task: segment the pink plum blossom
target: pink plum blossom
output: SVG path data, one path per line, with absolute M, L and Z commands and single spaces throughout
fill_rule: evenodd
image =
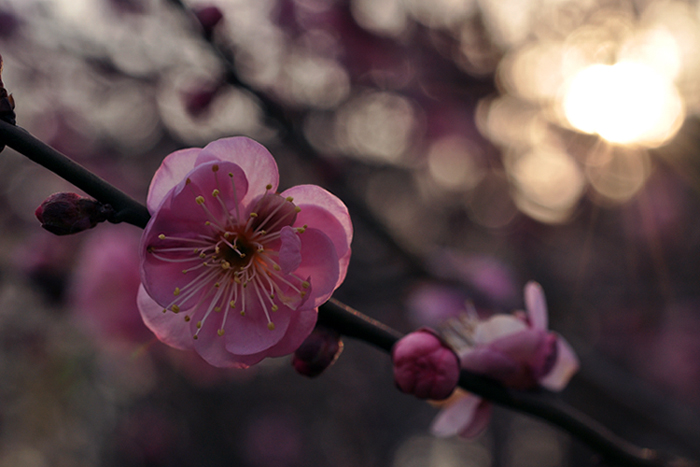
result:
M 442 400 L 450 396 L 457 385 L 460 371 L 458 358 L 454 351 L 431 329 L 424 328 L 404 336 L 392 347 L 392 357 L 395 383 L 400 390 L 424 399 Z
M 137 302 L 144 321 L 160 340 L 174 347 L 194 350 L 213 366 L 245 368 L 267 357 L 282 356 L 293 352 L 313 330 L 319 306 L 327 300 L 344 279 L 349 261 L 352 227 L 347 209 L 338 198 L 316 185 L 295 186 L 278 194 L 278 170 L 274 158 L 262 145 L 244 136 L 217 140 L 202 148 L 183 149 L 167 156 L 151 182 L 146 205 L 152 215 L 141 240 L 141 286 Z
M 555 391 L 562 390 L 579 367 L 578 359 L 569 344 L 561 337 L 547 330 L 548 325 L 547 308 L 544 294 L 540 285 L 530 281 L 524 288 L 526 312 L 517 312 L 513 315 L 497 314 L 486 320 L 479 320 L 473 309 L 471 314 L 449 324 L 444 337 L 457 348 L 462 368 L 497 380 L 506 386 L 518 389 L 530 389 L 539 386 Z M 491 403 L 475 395 L 458 390 L 434 421 L 431 430 L 436 436 L 448 436 L 457 435 L 468 438 L 478 435 L 487 425 L 490 417 Z

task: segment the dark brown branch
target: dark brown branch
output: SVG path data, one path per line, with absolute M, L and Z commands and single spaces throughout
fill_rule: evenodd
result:
M 148 210 L 141 204 L 88 170 L 34 137 L 25 130 L 0 120 L 0 140 L 4 144 L 51 171 L 68 181 L 102 203 L 111 205 L 116 213 L 108 220 L 113 223 L 126 222 L 144 229 L 150 217 Z

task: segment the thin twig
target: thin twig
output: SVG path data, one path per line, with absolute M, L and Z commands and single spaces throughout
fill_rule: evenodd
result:
M 143 228 L 147 225 L 150 215 L 146 207 L 74 161 L 34 137 L 22 128 L 0 120 L 0 140 L 4 144 L 63 178 L 104 204 L 109 204 L 115 210 L 115 214 L 108 220 L 114 223 L 125 222 Z

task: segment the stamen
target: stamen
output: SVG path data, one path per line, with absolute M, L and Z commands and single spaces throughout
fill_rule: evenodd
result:
M 236 218 L 237 222 L 240 222 L 241 216 L 240 217 L 239 203 L 237 197 L 237 192 L 234 179 L 233 173 L 228 173 L 229 177 L 231 181 L 233 190 L 233 199 L 236 211 Z

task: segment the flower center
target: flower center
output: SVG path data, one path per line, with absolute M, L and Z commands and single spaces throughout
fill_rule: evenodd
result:
M 195 201 L 207 214 L 204 231 L 193 237 L 186 238 L 160 234 L 157 241 L 147 247 L 147 252 L 162 261 L 186 263 L 188 267 L 181 271 L 192 278 L 181 287 L 176 287 L 173 292 L 174 300 L 164 307 L 164 312 L 171 311 L 177 313 L 185 311 L 185 321 L 190 321 L 196 314 L 200 316 L 193 336 L 196 340 L 204 323 L 213 313 L 221 313 L 217 333 L 222 336 L 229 313 L 235 310 L 245 317 L 250 310 L 260 310 L 264 313 L 269 331 L 275 328 L 271 315 L 283 306 L 295 309 L 305 300 L 310 283 L 293 272 L 285 272 L 279 263 L 282 228 L 292 225 L 300 208 L 294 205 L 292 197 L 284 198 L 277 194 L 269 192 L 271 184 L 255 204 L 247 217 L 242 216 L 242 208 L 238 204 L 234 183 L 232 200 L 235 205 L 232 210 L 222 198 L 219 188 L 214 190 L 210 197 L 195 193 Z M 208 199 L 220 205 L 223 218 L 217 217 L 207 206 Z M 218 187 L 218 165 L 214 165 L 212 169 Z M 293 229 L 296 235 L 304 233 L 305 227 Z

